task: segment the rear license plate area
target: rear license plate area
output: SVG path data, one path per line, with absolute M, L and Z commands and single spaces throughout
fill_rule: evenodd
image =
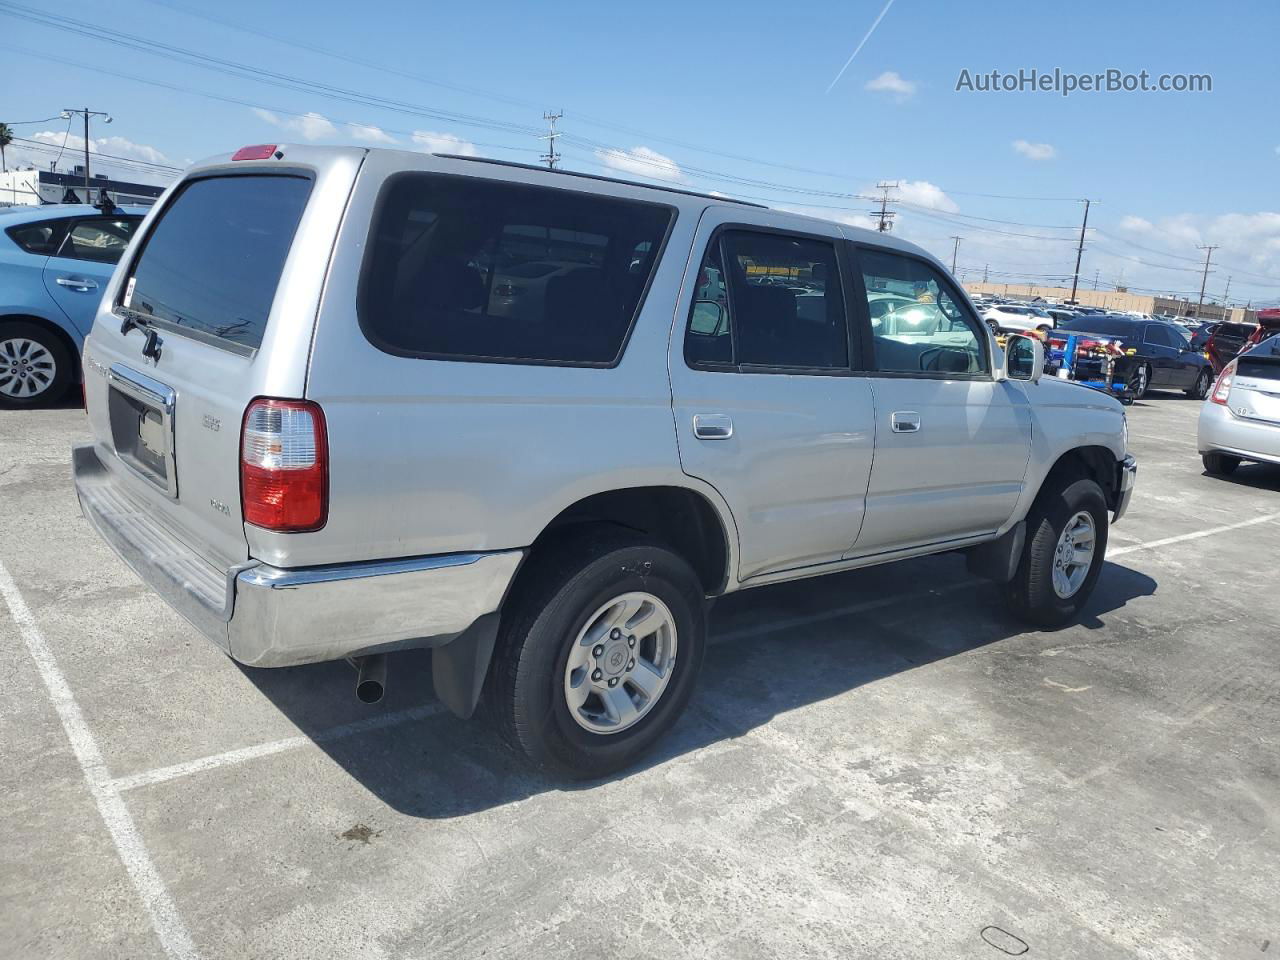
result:
M 177 497 L 177 484 L 173 429 L 174 393 L 170 388 L 136 371 L 115 363 L 111 368 L 108 380 L 108 414 L 114 449 L 120 460 L 172 497 Z

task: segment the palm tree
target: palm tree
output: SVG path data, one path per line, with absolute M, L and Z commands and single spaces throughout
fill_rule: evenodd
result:
M 13 137 L 11 129 L 5 123 L 0 123 L 0 172 L 7 172 L 7 165 L 4 152 L 6 147 L 12 143 Z

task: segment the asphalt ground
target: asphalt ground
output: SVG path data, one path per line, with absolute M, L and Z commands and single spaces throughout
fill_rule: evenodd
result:
M 0 413 L 0 653 L 6 666 L 0 730 L 0 955 L 25 958 L 880 957 L 998 959 L 1027 949 L 1032 957 L 1262 958 L 1280 950 L 1280 595 L 1272 586 L 1280 536 L 1280 467 L 1244 466 L 1229 480 L 1204 476 L 1195 447 L 1196 402 L 1158 393 L 1130 409 L 1131 446 L 1141 466 L 1132 510 L 1112 531 L 1107 567 L 1080 623 L 1056 632 L 1028 631 L 1004 612 L 997 586 L 969 578 L 960 557 L 944 556 L 747 592 L 719 604 L 700 690 L 672 736 L 638 768 L 599 784 L 563 785 L 529 772 L 481 721 L 457 721 L 433 700 L 429 656 L 405 653 L 392 661 L 387 698 L 375 708 L 358 703 L 346 664 L 265 671 L 237 667 L 140 583 L 80 517 L 69 477 L 68 444 L 87 435 L 79 409 Z

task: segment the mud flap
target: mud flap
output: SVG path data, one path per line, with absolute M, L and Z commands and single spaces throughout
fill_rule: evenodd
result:
M 966 564 L 970 573 L 1001 583 L 1007 583 L 1012 580 L 1017 570 L 1024 549 L 1026 528 L 1025 521 L 1019 521 L 1006 533 L 994 540 L 970 549 L 966 552 Z
M 432 648 L 432 669 L 434 688 L 439 699 L 451 712 L 463 719 L 469 719 L 476 709 L 494 648 L 500 617 L 498 611 L 480 617 L 463 633 L 445 645 Z

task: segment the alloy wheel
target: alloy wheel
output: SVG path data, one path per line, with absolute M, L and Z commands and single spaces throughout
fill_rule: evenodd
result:
M 579 726 L 595 734 L 614 734 L 629 728 L 649 714 L 667 689 L 676 664 L 677 636 L 674 615 L 661 599 L 647 592 L 631 592 L 619 596 L 598 608 L 575 638 L 566 665 L 563 683 L 564 697 L 570 713 Z
M 1053 589 L 1059 598 L 1066 600 L 1074 596 L 1080 590 L 1093 564 L 1096 536 L 1094 517 L 1087 511 L 1078 511 L 1065 525 L 1054 552 L 1052 578 Z
M 25 337 L 16 337 L 0 341 L 0 395 L 16 399 L 27 400 L 38 396 L 48 390 L 54 382 L 57 371 L 56 362 L 51 352 L 39 342 Z

